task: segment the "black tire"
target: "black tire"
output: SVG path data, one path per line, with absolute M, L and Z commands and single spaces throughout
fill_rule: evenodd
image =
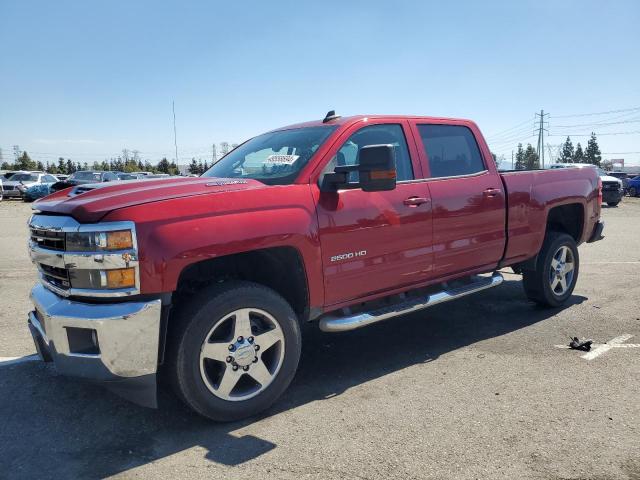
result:
M 639 194 L 638 193 L 635 187 L 631 187 L 628 192 L 631 197 L 635 197 Z
M 607 202 L 607 205 L 611 207 L 613 207 L 617 206 L 620 202 L 619 201 L 617 202 Z
M 579 254 L 575 240 L 569 234 L 553 231 L 549 231 L 546 236 L 537 258 L 535 270 L 525 270 L 523 273 L 523 284 L 526 295 L 531 300 L 541 305 L 548 307 L 557 307 L 562 305 L 569 299 L 573 292 L 578 278 L 579 270 Z M 550 280 L 551 275 L 552 261 L 556 253 L 562 247 L 568 247 L 571 251 L 574 261 L 574 271 L 566 292 L 559 294 L 552 290 Z
M 291 306 L 276 292 L 261 285 L 248 282 L 234 281 L 206 288 L 188 300 L 183 309 L 179 307 L 171 319 L 169 336 L 167 358 L 168 373 L 172 384 L 177 394 L 188 406 L 201 415 L 217 421 L 233 421 L 252 416 L 270 407 L 288 387 L 296 373 L 301 351 L 301 336 L 299 322 Z M 217 397 L 207 388 L 200 372 L 200 352 L 202 343 L 213 326 L 226 315 L 243 308 L 257 308 L 267 312 L 277 320 L 284 336 L 284 356 L 279 370 L 269 385 L 254 397 L 240 401 L 230 401 Z

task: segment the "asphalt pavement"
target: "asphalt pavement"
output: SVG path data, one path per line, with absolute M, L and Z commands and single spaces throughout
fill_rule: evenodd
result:
M 219 425 L 191 413 L 169 393 L 163 393 L 158 411 L 135 406 L 95 385 L 59 376 L 54 369 L 28 357 L 35 352 L 26 324 L 28 292 L 37 277 L 26 253 L 28 205 L 17 201 L 0 201 L 0 478 L 103 478 L 364 479 L 640 479 L 640 347 L 606 347 L 605 343 L 624 335 L 620 344 L 640 344 L 640 199 L 625 198 L 618 208 L 604 208 L 605 240 L 580 247 L 581 263 L 578 285 L 567 307 L 544 310 L 527 301 L 518 275 L 506 274 L 504 285 L 463 299 L 353 332 L 329 335 L 310 328 L 305 333 L 301 367 L 291 387 L 272 409 L 253 420 Z M 574 336 L 589 338 L 604 346 L 592 360 L 583 358 L 584 353 L 561 348 Z

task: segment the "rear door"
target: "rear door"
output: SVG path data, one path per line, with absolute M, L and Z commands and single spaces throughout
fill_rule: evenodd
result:
M 428 186 L 423 178 L 416 147 L 406 120 L 386 122 L 378 119 L 354 125 L 345 132 L 327 154 L 329 161 L 322 172 L 332 172 L 335 166 L 356 164 L 360 149 L 366 145 L 394 144 L 398 179 L 396 189 L 389 191 L 365 192 L 360 189 L 349 189 L 336 192 L 320 192 L 315 183 L 311 186 L 317 197 L 317 210 L 325 287 L 325 304 L 332 305 L 384 292 L 423 281 L 431 275 L 432 263 L 431 237 L 432 231 L 431 207 Z M 350 181 L 356 181 L 357 172 L 353 172 Z
M 489 151 L 482 151 L 476 137 L 479 133 L 474 125 L 468 125 L 463 122 L 455 123 L 423 122 L 416 120 L 412 124 L 431 194 L 433 217 L 434 277 L 442 277 L 470 271 L 494 269 L 502 257 L 505 246 L 505 222 L 506 216 L 505 193 L 498 173 Z

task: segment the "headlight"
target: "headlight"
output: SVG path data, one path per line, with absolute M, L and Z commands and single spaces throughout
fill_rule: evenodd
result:
M 66 250 L 79 252 L 84 251 L 98 251 L 121 250 L 133 248 L 133 240 L 131 230 L 119 230 L 121 231 L 97 232 L 75 232 L 66 234 Z

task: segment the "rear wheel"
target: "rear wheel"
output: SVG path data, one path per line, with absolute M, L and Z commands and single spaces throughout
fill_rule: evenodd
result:
M 636 188 L 635 187 L 631 187 L 629 190 L 629 195 L 633 197 L 636 197 L 638 194 L 638 192 Z
M 617 206 L 620 203 L 618 202 L 607 202 L 608 206 L 613 207 Z
M 575 240 L 569 234 L 551 231 L 547 234 L 537 258 L 535 270 L 527 270 L 523 272 L 523 285 L 528 298 L 543 306 L 557 307 L 566 302 L 573 292 L 577 281 L 579 269 L 579 255 Z
M 298 320 L 290 305 L 274 291 L 263 286 L 246 282 L 232 282 L 205 289 L 192 299 L 189 306 L 180 312 L 174 320 L 178 322 L 177 328 L 172 332 L 169 358 L 172 381 L 177 392 L 187 405 L 200 414 L 218 421 L 231 421 L 254 415 L 271 406 L 289 385 L 297 369 L 301 350 L 301 338 Z

